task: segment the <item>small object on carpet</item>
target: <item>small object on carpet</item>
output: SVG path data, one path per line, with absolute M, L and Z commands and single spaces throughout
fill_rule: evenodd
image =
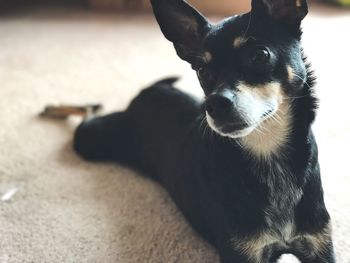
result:
M 19 189 L 17 187 L 13 187 L 11 188 L 4 192 L 4 193 L 1 197 L 1 201 L 6 202 L 11 200 L 13 196 L 17 193 Z
M 77 106 L 66 105 L 54 106 L 50 105 L 46 107 L 42 113 L 40 113 L 40 116 L 45 117 L 61 119 L 65 119 L 72 115 L 81 116 L 85 118 L 94 115 L 98 115 L 100 111 L 101 112 L 103 108 L 101 104 L 91 104 L 93 105 Z

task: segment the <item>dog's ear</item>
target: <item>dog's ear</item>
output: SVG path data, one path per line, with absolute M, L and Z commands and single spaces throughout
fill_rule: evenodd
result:
M 252 12 L 263 14 L 269 16 L 276 21 L 281 22 L 287 23 L 287 24 L 300 26 L 301 22 L 308 13 L 308 9 L 307 0 L 252 0 Z
M 210 25 L 204 16 L 203 16 L 194 8 L 185 1 L 181 0 L 151 0 L 152 5 L 155 16 L 165 37 L 174 44 L 176 50 L 179 57 L 193 64 L 199 59 L 204 58 L 204 55 L 200 49 L 200 45 L 203 40 L 204 35 L 209 31 Z

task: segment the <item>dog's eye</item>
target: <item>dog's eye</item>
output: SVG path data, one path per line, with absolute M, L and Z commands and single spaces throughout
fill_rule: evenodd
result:
M 252 64 L 263 64 L 269 61 L 270 57 L 270 53 L 268 49 L 265 47 L 257 47 L 250 55 L 250 59 Z
M 197 70 L 197 74 L 198 78 L 202 81 L 208 81 L 212 80 L 212 74 L 208 69 L 204 68 L 201 68 Z

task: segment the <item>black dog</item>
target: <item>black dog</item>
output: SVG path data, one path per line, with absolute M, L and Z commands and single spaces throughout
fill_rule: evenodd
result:
M 303 262 L 335 262 L 332 243 L 330 219 L 324 203 L 317 152 L 317 147 L 310 125 L 314 121 L 317 101 L 313 95 L 314 78 L 305 61 L 300 44 L 301 31 L 300 25 L 308 10 L 306 0 L 252 0 L 252 12 L 229 18 L 215 25 L 211 24 L 191 6 L 182 0 L 151 0 L 155 15 L 166 38 L 173 42 L 179 57 L 189 62 L 197 73 L 206 97 L 204 104 L 174 88 L 175 79 L 164 80 L 141 92 L 125 112 L 121 112 L 83 122 L 76 131 L 74 145 L 77 152 L 86 159 L 96 161 L 117 161 L 139 169 L 165 187 L 187 219 L 198 232 L 218 249 L 222 262 L 232 263 L 257 262 L 275 262 L 283 253 L 292 253 Z

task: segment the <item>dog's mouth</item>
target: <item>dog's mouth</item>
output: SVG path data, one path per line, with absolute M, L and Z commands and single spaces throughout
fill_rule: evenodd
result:
M 261 124 L 272 116 L 274 115 L 275 111 L 274 109 L 269 109 L 261 115 L 260 119 L 257 121 L 249 123 L 248 121 L 233 122 L 223 123 L 217 123 L 207 112 L 206 115 L 206 119 L 208 124 L 211 129 L 220 135 L 225 137 L 236 138 L 240 138 L 244 137 L 248 135 L 258 128 Z

